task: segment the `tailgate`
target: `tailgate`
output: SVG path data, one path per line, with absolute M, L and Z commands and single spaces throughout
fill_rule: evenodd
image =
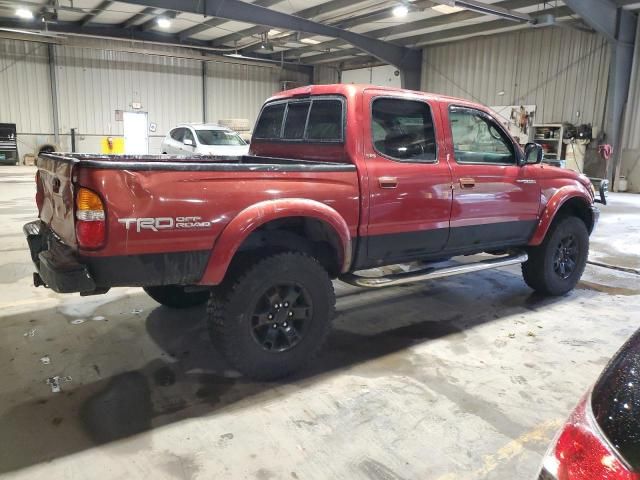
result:
M 50 227 L 62 240 L 66 244 L 71 247 L 76 247 L 74 211 L 74 195 L 72 179 L 73 162 L 43 156 L 38 159 L 37 199 L 38 203 L 40 220 Z

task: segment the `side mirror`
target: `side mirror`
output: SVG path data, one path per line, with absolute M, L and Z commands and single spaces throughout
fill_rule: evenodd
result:
M 182 140 L 184 145 L 193 146 L 194 144 L 193 140 L 191 139 L 186 138 Z
M 523 164 L 537 164 L 541 162 L 543 158 L 543 152 L 542 148 L 539 144 L 533 143 L 526 143 L 524 150 L 524 155 Z

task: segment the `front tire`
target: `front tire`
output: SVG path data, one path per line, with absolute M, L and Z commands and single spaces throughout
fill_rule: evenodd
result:
M 536 291 L 548 295 L 556 296 L 562 295 L 570 291 L 576 286 L 584 271 L 588 257 L 589 243 L 589 234 L 583 221 L 576 217 L 562 217 L 554 220 L 544 240 L 539 246 L 531 248 L 528 252 L 529 258 L 522 266 L 522 271 L 525 282 Z
M 185 291 L 185 287 L 177 285 L 166 285 L 164 286 L 153 286 L 143 287 L 143 290 L 155 301 L 167 307 L 178 309 L 189 308 L 203 304 L 209 299 L 210 291 L 203 291 L 189 292 Z
M 211 339 L 233 367 L 246 376 L 258 380 L 272 380 L 286 376 L 300 369 L 321 350 L 329 333 L 335 307 L 335 296 L 332 283 L 327 272 L 314 258 L 302 253 L 287 252 L 269 256 L 231 274 L 229 278 L 209 301 L 208 310 L 208 322 Z

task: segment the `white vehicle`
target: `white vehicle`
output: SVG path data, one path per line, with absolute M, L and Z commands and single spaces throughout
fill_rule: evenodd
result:
M 250 146 L 234 131 L 224 127 L 212 124 L 181 124 L 171 130 L 163 140 L 161 145 L 162 153 L 181 155 L 197 154 L 239 156 L 247 154 Z

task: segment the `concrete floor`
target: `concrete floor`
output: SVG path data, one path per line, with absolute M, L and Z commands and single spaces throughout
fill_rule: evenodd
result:
M 0 284 L 0 386 L 0 472 L 3 478 L 56 479 L 60 478 L 247 479 L 531 479 L 554 432 L 615 351 L 638 326 L 640 307 L 640 278 L 636 274 L 590 265 L 579 288 L 565 297 L 549 299 L 536 296 L 523 282 L 516 267 L 379 291 L 365 291 L 337 284 L 338 316 L 327 350 L 311 369 L 284 383 L 258 384 L 237 377 L 210 346 L 202 319 L 202 309 L 179 312 L 160 307 L 137 288 L 120 288 L 98 297 L 63 296 L 31 285 L 32 267 L 21 231 L 22 224 L 36 217 L 32 167 L 0 167 Z M 640 269 L 640 195 L 611 195 L 611 205 L 602 209 L 602 221 L 593 237 L 592 259 L 613 265 Z M 46 378 L 60 376 L 61 392 L 54 394 Z

